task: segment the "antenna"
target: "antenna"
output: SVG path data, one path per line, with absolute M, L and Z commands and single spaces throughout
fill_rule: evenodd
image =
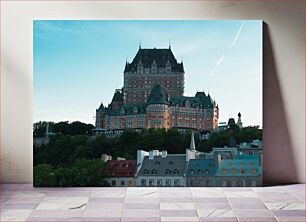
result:
M 169 38 L 169 49 L 171 49 L 171 38 Z
M 141 49 L 141 37 L 139 40 L 139 49 Z

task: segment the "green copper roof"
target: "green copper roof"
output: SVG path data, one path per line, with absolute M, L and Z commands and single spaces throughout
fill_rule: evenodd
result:
M 190 107 L 194 107 L 205 108 L 207 109 L 212 108 L 216 105 L 209 94 L 206 96 L 204 92 L 197 92 L 195 96 L 196 97 L 178 96 L 172 97 L 170 101 L 170 105 L 177 106 L 175 105 L 182 106 L 186 106 L 189 102 Z
M 123 93 L 118 90 L 117 90 L 114 95 L 112 101 L 123 101 Z
M 155 85 L 152 90 L 150 95 L 147 101 L 147 104 L 168 104 L 167 99 L 160 85 Z
M 117 109 L 113 110 L 108 109 L 108 111 L 107 113 L 112 116 L 128 115 L 137 114 L 145 114 L 146 112 L 145 104 L 124 104 L 122 107 Z

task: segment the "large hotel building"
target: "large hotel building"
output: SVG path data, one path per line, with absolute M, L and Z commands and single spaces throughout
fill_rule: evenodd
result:
M 214 131 L 218 126 L 218 115 L 219 110 L 218 106 L 208 93 L 208 96 L 203 92 L 196 92 L 195 96 L 184 96 L 184 69 L 183 62 L 179 63 L 174 56 L 170 47 L 166 49 L 143 49 L 140 47 L 136 55 L 131 63 L 126 62 L 124 73 L 124 85 L 122 89 L 116 89 L 115 93 L 111 102 L 108 106 L 101 105 L 96 111 L 96 130 L 101 130 L 112 131 L 130 129 L 159 128 L 175 128 Z

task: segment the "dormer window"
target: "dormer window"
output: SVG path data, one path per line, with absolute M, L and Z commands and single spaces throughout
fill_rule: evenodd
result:
M 170 170 L 168 169 L 164 172 L 168 175 L 170 174 Z
M 190 103 L 187 99 L 185 103 L 185 107 L 189 108 L 190 107 Z
M 160 165 L 160 163 L 161 162 L 157 161 L 156 160 L 155 165 Z
M 151 66 L 151 72 L 153 73 L 157 73 L 157 64 L 155 60 L 153 60 L 153 62 Z
M 154 168 L 151 173 L 153 174 L 151 175 L 156 175 L 157 173 L 157 172 Z
M 194 174 L 194 170 L 192 168 L 190 171 L 190 174 Z
M 169 161 L 169 163 L 168 163 L 170 166 L 174 164 L 173 161 Z
M 143 73 L 143 65 L 141 61 L 140 60 L 137 66 L 137 72 L 139 73 Z
M 120 113 L 124 115 L 125 113 L 125 112 L 124 108 L 122 108 L 120 112 L 122 112 Z
M 209 170 L 207 168 L 205 171 L 206 176 L 207 175 L 209 174 Z
M 244 168 L 242 168 L 241 171 L 242 174 L 245 174 L 246 173 L 246 169 Z
M 174 174 L 177 174 L 175 175 L 179 174 L 179 170 L 177 169 L 175 169 L 174 172 Z
M 138 113 L 138 109 L 139 108 L 135 107 L 133 112 L 135 113 L 133 114 L 137 114 Z
M 199 176 L 200 175 L 202 174 L 202 170 L 200 168 L 198 171 Z
M 146 168 L 143 172 L 146 176 L 149 172 Z
M 166 68 L 165 72 L 166 70 L 166 73 L 170 73 L 171 71 L 171 64 L 169 60 L 169 58 L 166 64 L 165 70 Z

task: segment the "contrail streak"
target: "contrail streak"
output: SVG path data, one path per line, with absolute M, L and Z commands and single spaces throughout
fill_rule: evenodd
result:
M 241 32 L 245 24 L 245 21 L 244 21 L 239 28 L 235 36 L 235 37 L 231 43 L 228 47 L 227 50 L 230 50 L 236 43 L 239 38 Z M 215 72 L 217 68 L 220 64 L 222 64 L 223 61 L 225 57 L 225 53 L 223 53 L 221 57 L 219 59 L 210 73 L 210 75 L 213 75 Z
M 234 46 L 238 39 L 241 31 L 245 24 L 245 22 L 243 22 L 240 27 L 234 39 L 228 48 L 229 49 L 230 49 Z

